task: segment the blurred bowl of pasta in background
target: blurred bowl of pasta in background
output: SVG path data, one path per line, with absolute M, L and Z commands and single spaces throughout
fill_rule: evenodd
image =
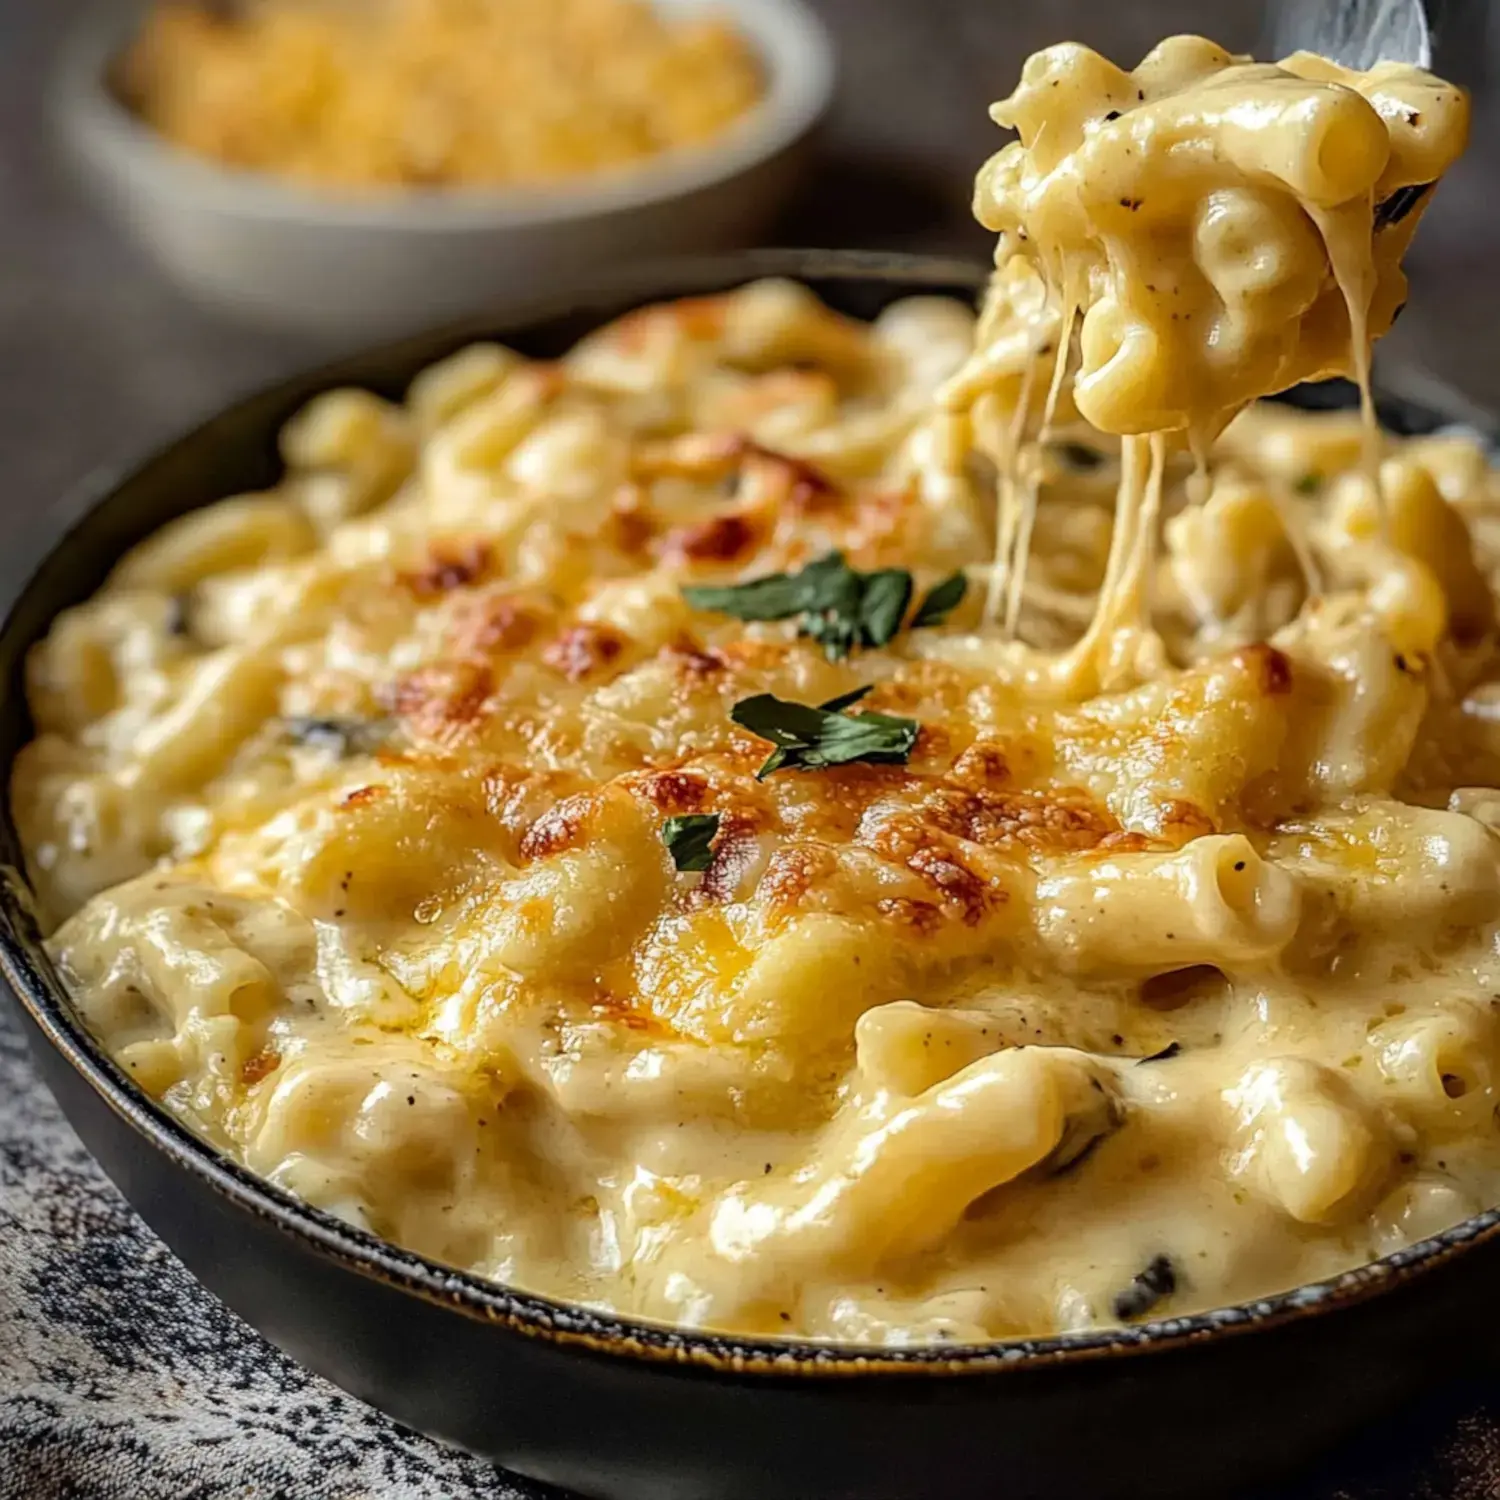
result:
M 794 190 L 814 129 L 831 99 L 836 65 L 829 34 L 803 0 L 650 0 L 664 36 L 679 25 L 712 42 L 668 59 L 677 92 L 708 89 L 705 71 L 717 67 L 721 93 L 742 86 L 733 69 L 753 68 L 754 93 L 738 100 L 680 100 L 661 149 L 607 137 L 617 124 L 592 118 L 588 106 L 601 59 L 620 46 L 612 37 L 595 38 L 602 56 L 573 71 L 574 104 L 511 147 L 507 162 L 472 141 L 451 175 L 396 182 L 371 145 L 391 112 L 390 85 L 410 83 L 413 110 L 430 105 L 467 40 L 461 33 L 438 42 L 414 26 L 451 7 L 414 0 L 411 32 L 386 39 L 392 78 L 346 78 L 337 126 L 350 134 L 341 154 L 302 152 L 287 171 L 247 168 L 244 151 L 216 150 L 229 136 L 270 135 L 264 111 L 238 124 L 211 117 L 194 130 L 193 107 L 225 104 L 225 88 L 202 66 L 224 50 L 207 29 L 232 24 L 237 7 L 208 7 L 201 28 L 162 25 L 150 5 L 133 0 L 87 10 L 60 61 L 55 103 L 64 143 L 109 212 L 183 290 L 200 302 L 245 319 L 331 337 L 391 335 L 485 306 L 512 304 L 574 275 L 621 259 L 728 249 L 752 242 Z M 293 36 L 265 42 L 269 76 L 282 76 L 281 58 L 298 56 L 312 78 L 327 59 L 300 57 L 304 39 Z M 162 87 L 153 125 L 129 92 L 145 76 Z M 565 46 L 570 32 L 543 19 L 531 41 L 542 49 Z M 465 79 L 470 128 L 485 81 L 470 68 Z M 580 0 L 616 17 L 629 23 L 627 0 Z M 539 84 L 530 108 L 559 111 L 554 92 Z M 425 77 L 406 58 L 419 43 L 431 53 Z M 305 101 L 293 96 L 282 102 L 293 126 Z M 496 82 L 497 119 L 511 102 Z M 504 41 L 496 22 L 480 41 Z M 578 170 L 568 154 L 596 158 Z M 168 7 L 179 22 L 194 6 Z M 512 6 L 516 17 L 551 17 Z
M 1247 1485 L 1287 1470 L 1455 1368 L 1500 1304 L 1500 1212 L 1490 1211 L 1328 1279 L 1214 1310 L 996 1343 L 856 1344 L 673 1328 L 530 1292 L 425 1258 L 302 1200 L 220 1152 L 126 1074 L 71 1002 L 41 941 L 11 805 L 0 811 L 0 967 L 18 1001 L 40 1071 L 87 1146 L 153 1228 L 211 1290 L 293 1357 L 409 1425 L 580 1493 L 638 1500 L 759 1500 L 772 1493 L 895 1500 L 967 1492 L 975 1474 L 1000 1474 L 1015 1498 L 1089 1494 L 1105 1500 L 1224 1494 L 1226 1474 Z M 42 561 L 0 631 L 0 669 L 13 711 L 0 720 L 0 762 L 7 775 L 32 730 L 24 691 L 25 657 L 62 612 L 88 598 L 128 549 L 165 524 L 231 495 L 275 484 L 282 471 L 277 434 L 315 395 L 352 385 L 398 401 L 425 367 L 490 338 L 538 360 L 553 360 L 610 320 L 670 297 L 706 298 L 764 277 L 795 278 L 840 314 L 872 321 L 904 297 L 940 295 L 973 304 L 985 279 L 977 267 L 904 257 L 782 251 L 628 270 L 510 317 L 478 317 L 292 378 L 221 413 L 101 493 Z M 1386 389 L 1381 415 L 1395 431 L 1420 433 L 1479 414 L 1435 409 Z M 1321 386 L 1301 395 L 1314 406 L 1349 396 Z

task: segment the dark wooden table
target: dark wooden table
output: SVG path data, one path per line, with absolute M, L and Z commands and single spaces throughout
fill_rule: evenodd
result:
M 142 452 L 243 392 L 327 351 L 220 321 L 186 304 L 74 191 L 57 164 L 47 119 L 46 71 L 58 37 L 78 7 L 75 0 L 0 0 L 0 539 L 0 596 L 8 596 L 53 528 L 62 498 L 91 472 Z M 984 111 L 1008 87 L 1026 53 L 1053 40 L 1075 36 L 1128 63 L 1166 33 L 1210 28 L 1226 46 L 1251 49 L 1260 31 L 1261 6 L 1244 0 L 1041 0 L 817 0 L 841 45 L 842 83 L 820 169 L 776 233 L 780 243 L 936 250 L 985 258 L 986 240 L 967 215 L 972 172 L 999 140 Z M 1500 238 L 1500 129 L 1490 103 L 1482 107 L 1471 158 L 1439 197 L 1418 244 L 1412 305 L 1383 354 L 1421 362 L 1480 402 L 1500 410 L 1500 295 L 1495 264 Z M 1489 1500 L 1500 1495 L 1500 1387 L 1482 1382 L 1445 1392 L 1297 1488 L 1297 1500 Z M 8 1389 L 5 1351 L 0 1350 L 0 1407 L 34 1395 Z M 0 1500 L 21 1494 L 6 1488 L 4 1453 L 0 1453 Z

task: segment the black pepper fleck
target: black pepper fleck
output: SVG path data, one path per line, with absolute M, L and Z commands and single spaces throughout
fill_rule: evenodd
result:
M 165 621 L 165 628 L 168 635 L 180 637 L 188 635 L 188 620 L 186 600 L 181 596 L 174 596 L 169 599 Z
M 1115 1296 L 1113 1304 L 1114 1315 L 1123 1321 L 1141 1317 L 1163 1299 L 1171 1295 L 1177 1288 L 1177 1276 L 1171 1260 L 1165 1255 L 1157 1255 L 1143 1270 L 1135 1276 L 1129 1286 Z
M 1168 1060 L 1179 1054 L 1182 1050 L 1180 1042 L 1174 1041 L 1157 1052 L 1139 1059 L 1137 1065 Z

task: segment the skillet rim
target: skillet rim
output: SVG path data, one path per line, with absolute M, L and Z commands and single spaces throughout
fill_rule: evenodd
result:
M 207 1188 L 329 1260 L 400 1292 L 511 1331 L 603 1357 L 686 1367 L 710 1376 L 855 1379 L 1020 1373 L 1177 1350 L 1349 1308 L 1395 1292 L 1500 1236 L 1500 1207 L 1489 1209 L 1426 1239 L 1331 1278 L 1229 1306 L 1117 1328 L 970 1344 L 893 1348 L 787 1337 L 744 1338 L 605 1313 L 445 1267 L 312 1207 L 234 1162 L 190 1131 L 117 1067 L 78 1016 L 41 945 L 25 877 L 13 864 L 0 865 L 0 974 L 42 1037 L 130 1130 Z M 505 315 L 479 313 L 428 331 L 381 343 L 260 386 L 133 462 L 95 469 L 67 494 L 57 535 L 37 552 L 0 625 L 0 654 L 14 647 L 32 599 L 55 586 L 53 579 L 100 509 L 216 424 L 243 420 L 264 403 L 297 400 L 350 379 L 367 363 L 421 369 L 437 346 L 486 337 L 502 340 L 562 316 L 597 313 L 602 321 L 643 302 L 735 286 L 762 276 L 872 284 L 897 281 L 947 292 L 982 289 L 985 271 L 973 261 L 870 251 L 772 250 L 646 262 L 597 276 Z M 1443 415 L 1423 402 L 1440 400 L 1463 422 L 1500 432 L 1494 420 L 1419 373 L 1382 384 L 1396 406 L 1428 420 Z M 0 844 L 19 852 L 8 792 L 15 751 L 0 754 L 6 794 L 0 808 Z M 40 637 L 34 633 L 19 649 L 7 694 L 17 686 L 25 651 Z M 48 605 L 42 630 L 59 611 Z

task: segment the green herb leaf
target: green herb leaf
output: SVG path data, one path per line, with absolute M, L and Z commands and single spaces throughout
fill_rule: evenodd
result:
M 885 645 L 899 632 L 913 593 L 913 581 L 910 573 L 902 569 L 885 569 L 865 575 L 862 596 L 859 603 L 859 626 L 864 640 L 869 646 L 880 647 Z
M 799 632 L 819 643 L 830 660 L 842 659 L 859 646 L 874 647 L 886 645 L 899 630 L 912 594 L 912 575 L 904 569 L 886 569 L 867 574 L 850 568 L 840 552 L 832 552 L 808 564 L 797 573 L 771 575 L 742 584 L 720 587 L 688 586 L 682 595 L 692 607 L 724 613 L 743 620 L 764 621 L 800 617 Z
M 763 621 L 784 619 L 798 613 L 804 608 L 804 591 L 797 575 L 778 574 L 750 581 L 743 584 L 718 587 L 706 586 L 683 587 L 682 595 L 694 608 L 727 614 L 746 621 Z
M 864 573 L 864 594 L 859 601 L 859 630 L 868 646 L 883 646 L 901 627 L 901 622 L 906 616 L 906 607 L 912 600 L 912 575 L 902 567 L 886 567 L 875 573 Z
M 721 820 L 719 814 L 689 814 L 667 818 L 661 828 L 661 836 L 678 872 L 699 872 L 708 868 L 713 858 L 711 842 L 718 832 Z
M 915 720 L 875 713 L 852 716 L 830 707 L 817 708 L 762 694 L 736 703 L 731 711 L 732 720 L 778 747 L 757 772 L 757 779 L 764 779 L 778 769 L 817 770 L 852 762 L 905 764 L 915 746 L 920 727 Z M 841 707 L 858 700 L 847 694 L 830 702 Z
M 873 691 L 873 684 L 866 684 L 826 701 L 818 706 L 825 712 L 841 712 L 861 700 Z
M 823 645 L 825 655 L 830 661 L 844 658 L 861 643 L 861 610 L 866 576 L 848 568 L 841 554 L 835 552 L 810 564 L 798 577 L 805 579 L 811 577 L 808 600 L 798 632 Z
M 789 752 L 786 748 L 778 748 L 773 752 L 756 772 L 756 780 L 764 780 L 787 763 Z
M 1324 482 L 1324 477 L 1318 470 L 1311 470 L 1300 475 L 1294 483 L 1293 487 L 1296 493 L 1303 495 L 1312 495 L 1318 493 Z
M 942 624 L 963 599 L 967 590 L 967 580 L 963 571 L 958 571 L 932 588 L 923 598 L 911 623 L 912 628 L 923 628 Z

